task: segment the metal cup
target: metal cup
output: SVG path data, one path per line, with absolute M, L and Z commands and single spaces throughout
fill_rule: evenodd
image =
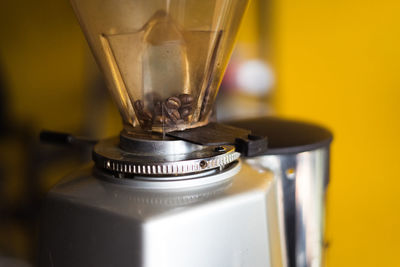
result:
M 292 267 L 318 267 L 323 265 L 324 233 L 325 203 L 325 195 L 329 179 L 329 168 L 330 146 L 332 135 L 330 131 L 315 125 L 273 118 L 260 118 L 233 122 L 232 125 L 252 130 L 253 134 L 268 136 L 270 150 L 264 155 L 245 160 L 255 168 L 272 170 L 277 180 L 278 203 L 280 212 L 280 220 L 281 228 L 285 229 L 282 234 L 282 238 L 286 245 L 286 265 Z

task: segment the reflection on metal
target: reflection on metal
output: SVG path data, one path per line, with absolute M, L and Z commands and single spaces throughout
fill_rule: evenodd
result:
M 233 163 L 221 171 L 217 170 L 211 170 L 190 175 L 176 176 L 156 176 L 152 177 L 148 176 L 135 176 L 131 179 L 122 179 L 105 173 L 96 169 L 94 171 L 94 175 L 107 181 L 128 186 L 135 189 L 156 189 L 160 190 L 164 189 L 186 189 L 198 186 L 205 186 L 228 181 L 236 174 L 240 171 L 241 165 L 239 161 Z
M 258 169 L 262 168 L 270 170 L 275 174 L 277 180 L 278 192 L 278 203 L 283 203 L 281 208 L 283 216 L 282 222 L 286 231 L 284 232 L 287 250 L 288 266 L 293 267 L 317 267 L 322 266 L 323 254 L 324 212 L 325 192 L 329 177 L 329 145 L 315 150 L 293 154 L 268 155 L 246 160 L 247 163 Z
M 126 151 L 121 148 L 118 142 L 118 138 L 111 138 L 100 141 L 94 148 L 93 153 L 93 158 L 97 168 L 128 175 L 136 175 L 153 177 L 154 176 L 172 176 L 178 179 L 177 176 L 191 174 L 216 169 L 223 169 L 228 165 L 238 160 L 240 154 L 234 150 L 234 146 L 227 145 L 217 146 L 204 146 L 194 145 L 184 141 L 168 140 L 169 141 L 155 140 L 151 140 L 143 141 L 141 145 L 133 146 L 137 151 Z M 147 153 L 140 153 L 147 147 Z M 218 151 L 215 149 L 221 147 L 224 149 Z M 170 153 L 175 149 L 176 154 Z M 199 149 L 192 151 L 193 147 Z
M 196 178 L 198 183 L 184 189 L 171 186 L 164 186 L 160 189 L 151 186 L 138 188 L 136 183 L 131 185 L 111 183 L 92 175 L 91 168 L 83 169 L 72 174 L 49 192 L 44 211 L 45 216 L 42 221 L 40 260 L 40 267 L 66 266 L 83 267 L 91 266 L 146 267 L 219 267 L 223 266 L 236 267 L 285 267 L 282 261 L 282 249 L 277 215 L 276 188 L 272 173 L 267 170 L 259 172 L 246 163 L 218 175 L 213 174 Z M 140 181 L 149 184 L 173 184 L 184 181 Z M 201 179 L 214 179 L 214 183 L 202 184 Z
M 156 152 L 164 149 L 165 155 L 144 155 L 146 151 L 140 144 L 133 147 L 138 153 L 120 151 L 115 159 L 123 161 L 134 159 L 144 163 L 165 162 L 172 162 L 194 159 L 199 160 L 205 171 L 175 175 L 146 176 L 142 174 L 124 177 L 108 171 L 96 161 L 94 169 L 87 168 L 72 174 L 50 191 L 47 201 L 42 225 L 40 259 L 42 267 L 51 266 L 88 266 L 187 267 L 218 267 L 222 266 L 259 267 L 321 267 L 323 259 L 324 210 L 325 194 L 329 173 L 329 147 L 333 136 L 328 130 L 314 125 L 271 118 L 259 118 L 235 123 L 239 127 L 250 129 L 255 135 L 268 136 L 269 148 L 261 157 L 245 158 L 208 170 L 206 159 L 236 153 L 233 147 L 203 147 L 198 151 L 191 145 L 181 141 L 167 141 L 149 138 L 146 144 L 153 144 L 151 151 Z M 102 148 L 119 148 L 117 138 L 108 146 L 95 146 L 94 153 L 100 154 Z M 168 151 L 174 150 L 188 153 L 168 155 Z

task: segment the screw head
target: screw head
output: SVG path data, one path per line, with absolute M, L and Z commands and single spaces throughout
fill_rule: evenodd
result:
M 204 160 L 203 159 L 200 163 L 200 167 L 203 169 L 207 167 L 207 162 Z
M 225 150 L 225 148 L 221 146 L 219 146 L 214 149 L 216 153 L 217 152 L 224 152 Z
M 295 177 L 295 169 L 293 168 L 288 168 L 285 173 L 286 173 L 286 177 L 291 180 L 293 180 Z

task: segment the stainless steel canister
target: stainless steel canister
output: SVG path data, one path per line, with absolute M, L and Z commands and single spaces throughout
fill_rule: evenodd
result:
M 249 129 L 256 135 L 264 135 L 268 137 L 270 150 L 264 155 L 247 159 L 246 162 L 257 169 L 267 169 L 273 171 L 277 180 L 278 202 L 280 206 L 280 225 L 285 229 L 282 238 L 286 244 L 286 258 L 289 267 L 318 267 L 323 265 L 324 235 L 325 201 L 325 195 L 329 180 L 329 169 L 330 147 L 332 136 L 331 132 L 322 127 L 311 124 L 268 117 L 231 122 L 228 124 Z

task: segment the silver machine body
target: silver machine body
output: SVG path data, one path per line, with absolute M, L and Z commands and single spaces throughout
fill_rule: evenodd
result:
M 260 135 L 268 136 L 271 148 L 265 154 L 255 157 L 238 159 L 220 172 L 207 171 L 197 176 L 183 176 L 178 179 L 163 179 L 162 175 L 154 179 L 118 179 L 96 169 L 92 164 L 74 172 L 64 179 L 50 191 L 44 205 L 44 212 L 41 225 L 39 265 L 44 267 L 83 266 L 188 267 L 317 267 L 322 266 L 324 241 L 324 200 L 329 174 L 329 147 L 332 137 L 329 131 L 317 126 L 272 118 L 235 122 L 231 125 L 245 127 Z

